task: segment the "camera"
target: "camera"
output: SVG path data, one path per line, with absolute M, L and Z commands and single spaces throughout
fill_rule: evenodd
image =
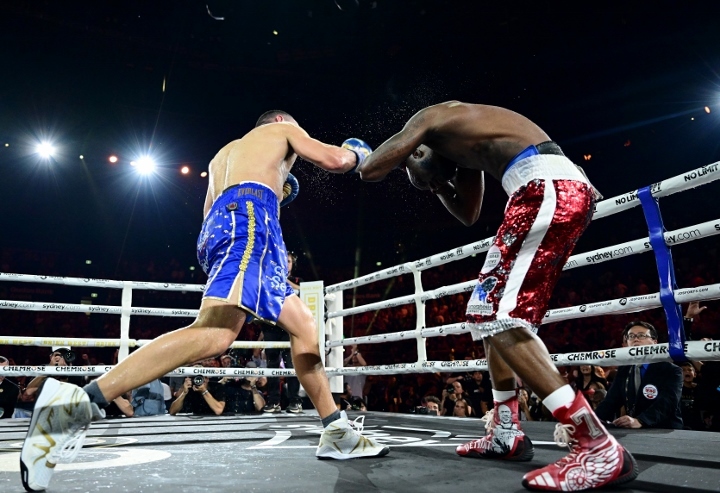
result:
M 197 375 L 193 377 L 192 378 L 192 385 L 196 387 L 199 387 L 204 384 L 204 377 L 201 375 Z
M 427 407 L 421 406 L 417 406 L 416 409 L 416 414 L 427 415 L 429 414 L 429 411 Z
M 364 406 L 364 402 L 361 398 L 357 396 L 353 396 L 350 400 L 351 410 L 356 411 L 361 411 Z
M 454 393 L 455 391 L 454 386 L 450 385 L 446 390 L 447 393 L 450 394 Z
M 67 348 L 60 348 L 52 352 L 51 355 L 55 353 L 60 353 L 67 364 L 70 364 L 75 361 L 76 357 L 75 353 L 69 349 Z

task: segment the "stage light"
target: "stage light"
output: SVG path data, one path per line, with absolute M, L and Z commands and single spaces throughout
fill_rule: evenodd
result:
M 381 266 L 382 264 L 382 262 L 378 262 L 380 261 L 376 262 L 376 266 Z
M 187 166 L 183 166 L 181 169 L 181 173 L 185 175 L 189 173 L 190 172 L 190 168 Z
M 204 172 L 201 172 L 200 176 L 204 178 L 207 177 L 208 173 L 206 171 L 202 171 Z
M 152 158 L 148 156 L 143 156 L 135 162 L 135 166 L 137 170 L 140 174 L 147 175 L 151 174 L 155 171 L 156 164 Z
M 108 159 L 109 162 L 115 164 L 113 163 L 117 163 L 118 160 L 117 156 L 114 155 L 110 155 Z
M 279 34 L 277 30 L 273 30 L 273 34 L 277 36 Z
M 9 143 L 5 143 L 5 147 L 9 147 L 11 145 Z
M 46 141 L 41 141 L 36 147 L 36 151 L 42 158 L 47 159 L 52 158 L 56 151 L 56 149 L 51 143 Z
M 705 106 L 704 109 L 707 114 L 709 114 L 711 111 L 709 107 L 707 106 Z
M 82 155 L 79 155 L 79 159 L 84 160 L 84 155 L 80 154 Z

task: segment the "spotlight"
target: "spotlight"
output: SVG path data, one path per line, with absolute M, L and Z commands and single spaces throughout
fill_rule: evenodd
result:
M 9 147 L 11 145 L 9 143 L 5 143 L 5 147 Z
M 189 173 L 190 172 L 190 168 L 187 166 L 183 166 L 181 169 L 181 173 L 185 175 Z
M 109 162 L 115 164 L 113 163 L 117 163 L 118 160 L 117 156 L 114 155 L 110 155 L 108 159 Z
M 135 162 L 135 166 L 138 172 L 143 175 L 148 175 L 153 173 L 155 169 L 156 165 L 154 161 L 151 157 L 147 156 L 143 156 Z
M 84 155 L 80 154 L 82 155 L 79 155 L 79 159 L 84 160 Z
M 207 177 L 208 173 L 206 171 L 202 171 L 204 172 L 201 172 L 200 176 L 204 178 Z
M 36 152 L 44 159 L 48 159 L 52 158 L 56 150 L 54 146 L 50 142 L 42 141 L 36 147 Z
M 704 109 L 707 114 L 709 114 L 711 111 L 709 107 L 707 106 L 705 106 Z

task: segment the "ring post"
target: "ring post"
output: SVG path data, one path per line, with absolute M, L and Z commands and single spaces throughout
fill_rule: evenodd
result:
M 326 367 L 342 368 L 344 363 L 343 358 L 343 346 L 332 347 L 326 357 L 326 349 L 325 336 L 320 341 L 321 355 L 324 359 Z M 329 341 L 341 341 L 343 338 L 343 325 L 344 317 L 340 316 L 327 320 L 323 325 Z M 340 290 L 333 293 L 330 293 L 325 296 L 328 312 L 335 312 L 343 309 L 343 297 L 344 291 Z M 331 393 L 343 393 L 343 380 L 342 376 L 329 377 Z
M 122 290 L 121 307 L 120 334 L 120 346 L 118 356 L 118 362 L 124 360 L 129 354 L 129 338 L 130 316 L 132 308 L 132 281 L 124 281 Z
M 425 304 L 421 299 L 423 292 L 421 277 L 422 272 L 417 269 L 413 263 L 408 263 L 409 267 L 413 274 L 415 289 L 415 301 L 417 318 L 416 327 L 416 338 L 417 344 L 418 364 L 427 361 L 426 339 L 422 335 L 422 330 L 426 327 Z

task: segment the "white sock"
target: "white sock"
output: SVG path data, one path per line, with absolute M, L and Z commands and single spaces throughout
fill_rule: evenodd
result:
M 492 388 L 493 399 L 497 402 L 503 402 L 508 400 L 514 398 L 517 394 L 516 390 L 504 391 L 500 391 Z
M 548 410 L 552 413 L 563 407 L 570 407 L 575 398 L 575 393 L 571 386 L 566 384 L 554 391 L 543 400 L 543 403 Z

